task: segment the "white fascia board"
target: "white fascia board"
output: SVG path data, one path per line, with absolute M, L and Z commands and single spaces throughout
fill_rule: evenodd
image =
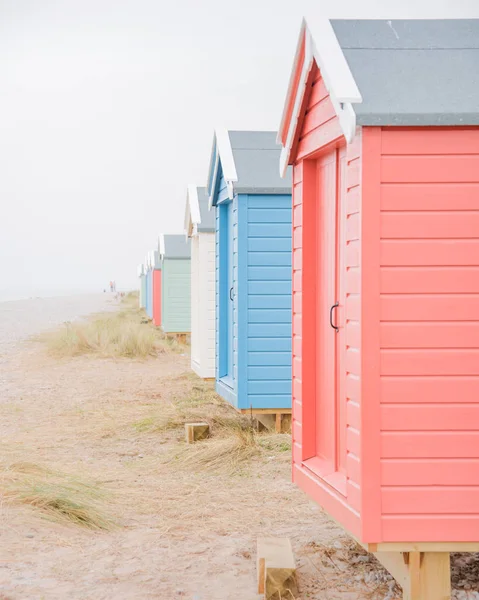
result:
M 280 158 L 280 172 L 281 178 L 285 176 L 289 162 L 291 150 L 298 124 L 298 120 L 306 89 L 306 85 L 313 63 L 313 57 L 309 34 L 306 31 L 305 50 L 305 56 L 299 81 L 294 105 L 291 117 L 286 143 L 282 150 Z M 303 36 L 303 28 L 301 34 Z
M 213 200 L 216 192 L 217 184 L 217 179 L 219 164 L 219 156 L 218 149 L 216 149 L 215 158 L 215 163 L 213 168 L 212 181 L 211 189 L 209 193 L 209 198 L 208 207 L 210 211 L 213 205 Z M 209 185 L 207 187 L 209 190 Z
M 284 105 L 280 125 L 278 129 L 277 141 L 278 145 L 282 143 L 282 132 L 285 126 L 288 109 L 290 104 L 292 95 L 295 93 L 294 85 L 296 72 L 298 67 L 302 52 L 301 51 L 306 23 L 304 19 L 302 20 L 301 26 L 297 44 L 296 51 L 291 72 L 286 95 L 286 99 Z
M 234 185 L 238 180 L 231 144 L 228 131 L 226 128 L 219 128 L 215 130 L 217 149 L 220 160 L 224 178 L 225 178 L 230 199 L 233 199 L 234 195 Z
M 188 187 L 188 195 L 190 211 L 191 216 L 191 220 L 193 224 L 201 224 L 201 217 L 199 203 L 198 193 L 198 189 L 196 185 L 190 184 Z
M 329 19 L 316 14 L 306 18 L 306 27 L 310 34 L 311 41 L 313 48 L 313 52 L 330 95 L 333 95 L 339 103 L 355 103 L 362 102 L 362 97 L 352 74 Z
M 161 233 L 159 236 L 159 248 L 160 256 L 163 257 L 164 257 L 165 253 L 165 241 L 164 234 Z

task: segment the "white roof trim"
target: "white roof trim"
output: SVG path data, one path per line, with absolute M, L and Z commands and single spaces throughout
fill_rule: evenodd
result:
M 348 143 L 354 138 L 356 127 L 356 115 L 351 103 L 363 102 L 361 95 L 329 19 L 316 15 L 303 20 L 293 68 L 282 118 L 280 132 L 284 126 L 291 94 L 295 92 L 293 88 L 295 70 L 298 65 L 302 43 L 302 36 L 305 35 L 305 58 L 289 126 L 286 143 L 282 151 L 280 161 L 280 172 L 283 177 L 289 163 L 292 144 L 294 140 L 300 112 L 304 96 L 306 83 L 312 64 L 313 56 L 319 68 L 337 115 L 345 137 Z
M 159 248 L 160 256 L 163 257 L 164 257 L 165 253 L 165 241 L 164 234 L 161 233 L 159 236 Z
M 144 268 L 143 264 L 139 264 L 137 268 L 137 273 L 138 277 L 140 277 L 144 275 Z
M 192 235 L 194 227 L 201 223 L 201 217 L 199 204 L 198 191 L 197 186 L 193 184 L 189 184 L 187 190 L 187 198 L 185 216 L 185 224 L 186 236 L 188 237 Z
M 330 94 L 340 103 L 353 103 L 362 102 L 362 98 L 358 88 L 329 19 L 316 14 L 313 16 L 309 16 L 306 20 L 306 28 L 310 36 L 313 48 L 313 52 L 328 90 Z
M 211 209 L 214 195 L 216 191 L 216 181 L 220 160 L 224 178 L 227 184 L 228 195 L 231 200 L 234 196 L 234 185 L 238 180 L 231 143 L 228 130 L 224 128 L 218 128 L 215 130 L 216 148 L 216 160 L 213 175 L 213 185 L 209 201 L 209 209 Z

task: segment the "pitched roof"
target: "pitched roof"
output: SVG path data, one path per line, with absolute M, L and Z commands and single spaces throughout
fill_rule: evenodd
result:
M 308 79 L 313 63 L 317 63 L 347 142 L 355 136 L 356 125 L 400 125 L 404 126 L 479 125 L 479 19 L 439 20 L 328 20 L 316 14 L 302 23 L 297 49 L 278 137 L 283 145 L 280 170 L 284 170 L 289 162 Z
M 333 20 L 331 24 L 364 101 L 354 105 L 358 125 L 403 125 L 407 126 L 470 125 L 479 125 L 479 19 L 461 19 L 457 20 Z
M 185 229 L 188 237 L 194 234 L 194 225 L 197 232 L 215 232 L 215 212 L 209 210 L 209 198 L 207 194 L 206 188 L 193 185 L 189 185 L 188 188 L 185 212 Z
M 191 247 L 190 240 L 181 234 L 177 235 L 168 235 L 160 234 L 160 257 L 168 259 L 190 259 Z
M 214 202 L 219 175 L 222 172 L 228 186 L 229 197 L 233 198 L 235 194 L 290 194 L 292 181 L 290 172 L 282 179 L 278 171 L 277 166 L 281 151 L 281 146 L 276 142 L 276 132 L 254 131 L 228 131 L 220 130 L 215 132 L 212 155 L 210 165 L 207 192 L 209 196 L 210 204 Z

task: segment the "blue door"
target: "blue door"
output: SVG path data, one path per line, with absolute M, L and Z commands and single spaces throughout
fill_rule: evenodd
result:
M 228 308 L 227 313 L 227 373 L 226 375 L 232 382 L 234 378 L 233 359 L 234 347 L 234 290 L 233 267 L 233 236 L 234 230 L 233 225 L 234 221 L 233 216 L 233 202 L 229 202 L 227 208 L 227 304 Z

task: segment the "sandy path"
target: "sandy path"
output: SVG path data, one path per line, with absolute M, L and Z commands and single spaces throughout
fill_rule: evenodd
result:
M 187 394 L 194 382 L 188 371 L 188 357 L 169 353 L 148 361 L 108 360 L 83 357 L 61 361 L 47 357 L 41 344 L 17 341 L 51 324 L 53 319 L 65 320 L 84 310 L 83 300 L 70 301 L 62 308 L 53 302 L 51 310 L 39 311 L 34 319 L 5 341 L 16 345 L 0 368 L 3 384 L 0 399 L 0 451 L 3 462 L 28 461 L 97 482 L 106 493 L 106 511 L 118 526 L 113 531 L 95 532 L 46 520 L 34 510 L 0 501 L 0 599 L 22 599 L 140 600 L 144 598 L 203 600 L 256 600 L 255 540 L 260 535 L 290 536 L 299 564 L 301 599 L 363 600 L 385 598 L 387 588 L 374 582 L 378 570 L 365 571 L 365 564 L 349 564 L 344 549 L 349 540 L 307 497 L 290 483 L 289 453 L 273 454 L 234 475 L 182 470 L 164 460 L 181 446 L 182 432 L 175 431 L 164 434 L 140 432 L 136 424 L 161 408 L 177 394 Z M 91 299 L 93 310 L 109 307 L 98 299 Z

